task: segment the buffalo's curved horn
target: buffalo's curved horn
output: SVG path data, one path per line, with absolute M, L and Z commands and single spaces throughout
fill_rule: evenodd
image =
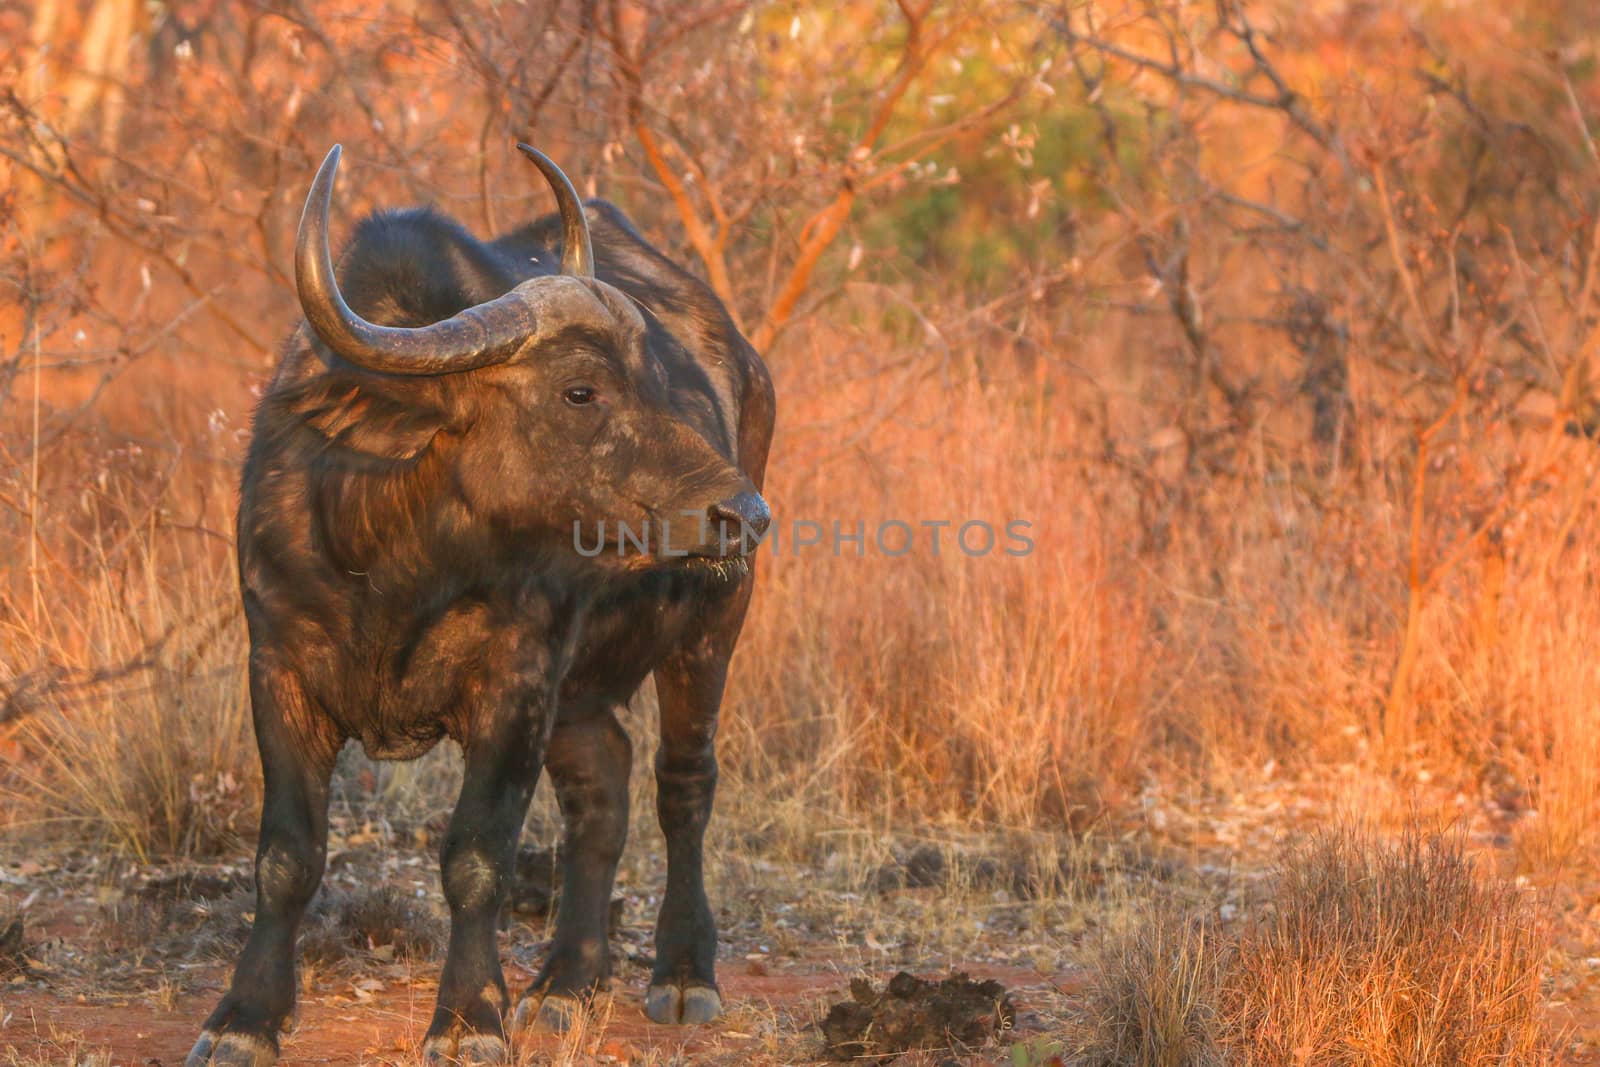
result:
M 527 144 L 519 142 L 516 147 L 538 167 L 548 182 L 556 199 L 562 223 L 563 235 L 561 274 L 588 278 L 594 276 L 594 262 L 590 233 L 583 204 L 571 182 L 556 164 L 541 152 Z
M 337 355 L 356 366 L 382 373 L 405 375 L 436 375 L 470 370 L 506 360 L 537 328 L 536 302 L 515 291 L 465 310 L 448 319 L 416 329 L 372 324 L 351 311 L 338 289 L 328 238 L 330 198 L 342 150 L 336 144 L 324 159 L 309 192 L 298 231 L 296 254 L 296 282 L 302 310 L 314 331 Z

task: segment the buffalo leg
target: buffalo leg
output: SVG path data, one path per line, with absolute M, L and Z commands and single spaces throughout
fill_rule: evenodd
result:
M 441 869 L 444 894 L 449 907 L 451 928 L 436 1009 L 423 1044 L 426 1063 L 504 1063 L 509 1057 L 502 1018 L 510 1002 L 498 956 L 497 921 L 510 884 L 517 841 L 539 775 L 548 727 L 542 708 L 538 714 L 506 715 L 505 721 L 466 742 L 463 786 L 441 848 Z
M 298 684 L 280 671 L 251 662 L 252 707 L 264 778 L 262 814 L 256 862 L 256 907 L 253 925 L 229 990 L 204 1025 L 203 1032 L 186 1060 L 186 1067 L 265 1067 L 278 1059 L 278 1034 L 287 1028 L 294 1007 L 296 935 L 304 911 L 320 882 L 326 857 L 328 782 L 339 745 L 329 732 L 292 728 L 313 722 Z
M 542 1025 L 558 1030 L 567 1029 L 579 1000 L 602 987 L 610 976 L 607 916 L 617 867 L 627 837 L 632 743 L 608 706 L 561 716 L 557 721 L 545 761 L 566 823 L 562 855 L 562 888 L 553 944 L 546 963 L 518 1006 L 517 1023 L 525 1026 L 535 1014 Z
M 646 1014 L 655 1022 L 666 1024 L 706 1023 L 721 1013 L 721 1002 L 715 979 L 716 927 L 704 887 L 703 840 L 711 812 L 717 778 L 714 738 L 728 664 L 750 594 L 748 579 L 725 607 L 722 618 L 696 643 L 671 655 L 655 672 L 660 711 L 661 738 L 655 766 L 658 819 L 665 838 L 668 858 L 667 884 L 656 929 L 656 959 L 646 1000 Z

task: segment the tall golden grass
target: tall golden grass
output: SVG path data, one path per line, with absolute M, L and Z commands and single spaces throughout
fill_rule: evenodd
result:
M 193 532 L 174 533 L 159 516 L 171 502 L 158 497 L 141 510 L 102 514 L 116 533 L 97 523 L 68 563 L 48 553 L 5 619 L 0 675 L 10 688 L 10 761 L 3 790 L 10 831 L 118 850 L 143 861 L 166 856 L 208 854 L 237 846 L 239 832 L 249 830 L 258 780 L 249 721 L 242 627 L 227 592 L 235 583 L 227 554 L 199 542 Z M 112 497 L 117 477 L 106 476 L 103 492 Z
M 1588 644 L 1600 625 L 1595 546 L 1572 532 L 1594 522 L 1592 499 L 1555 492 L 1525 515 L 1503 567 L 1503 588 L 1486 620 L 1478 560 L 1437 590 L 1421 621 L 1415 684 L 1420 715 L 1414 744 L 1399 755 L 1380 749 L 1382 705 L 1403 630 L 1404 501 L 1380 479 L 1308 491 L 1254 470 L 1213 489 L 1204 509 L 1155 553 L 1137 549 L 1137 479 L 1095 458 L 1089 432 L 1040 414 L 1039 380 L 1025 367 L 990 384 L 924 356 L 918 376 L 894 379 L 893 414 L 882 418 L 858 396 L 896 349 L 886 340 L 853 366 L 823 357 L 839 340 L 820 326 L 777 370 L 784 415 L 769 489 L 780 523 L 806 519 L 868 528 L 864 554 L 784 543 L 760 565 L 759 591 L 736 662 L 722 737 L 725 768 L 734 782 L 844 817 L 862 813 L 1047 826 L 1083 823 L 1111 811 L 1153 776 L 1247 775 L 1270 759 L 1297 770 L 1354 761 L 1375 774 L 1417 770 L 1531 813 L 1525 844 L 1529 858 L 1559 865 L 1593 839 L 1597 734 L 1591 727 L 1600 671 Z M 142 856 L 223 845 L 208 820 L 249 804 L 256 775 L 242 683 L 243 641 L 227 544 L 172 520 L 200 506 L 181 481 L 134 506 L 145 475 L 106 471 L 99 496 L 130 501 L 96 527 L 44 534 L 75 542 L 50 548 L 38 576 L 40 611 L 30 608 L 33 584 L 13 569 L 3 633 L 10 712 L 6 812 L 16 825 L 92 833 Z M 948 539 L 937 556 L 920 528 L 916 550 L 891 558 L 874 543 L 873 530 L 884 520 L 1031 521 L 1032 554 L 965 556 Z M 1567 461 L 1590 480 L 1600 459 L 1578 438 Z M 10 557 L 26 555 L 27 526 L 13 527 Z

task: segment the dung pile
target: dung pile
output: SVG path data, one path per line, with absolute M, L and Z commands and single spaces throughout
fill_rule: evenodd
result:
M 834 1005 L 821 1025 L 827 1054 L 839 1061 L 875 1057 L 882 1062 L 909 1051 L 974 1048 L 1013 1025 L 1016 1012 L 1003 985 L 994 980 L 975 982 L 962 973 L 937 982 L 927 981 L 903 971 L 894 975 L 879 993 L 867 979 L 854 979 L 850 985 L 851 999 Z

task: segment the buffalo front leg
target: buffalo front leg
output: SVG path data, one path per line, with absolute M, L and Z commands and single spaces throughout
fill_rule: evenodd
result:
M 231 987 L 206 1022 L 201 1035 L 186 1060 L 186 1067 L 266 1067 L 278 1059 L 278 1035 L 287 1028 L 294 1008 L 296 939 L 299 922 L 322 877 L 326 853 L 328 782 L 339 745 L 331 730 L 318 731 L 299 685 L 289 675 L 251 659 L 252 706 L 264 781 L 261 825 L 256 860 L 256 910 L 251 932 L 236 968 Z
M 580 1000 L 601 988 L 611 975 L 608 936 L 609 907 L 617 866 L 627 839 L 631 742 L 609 706 L 579 709 L 565 709 L 557 720 L 545 762 L 566 824 L 562 854 L 562 888 L 552 948 L 542 970 L 517 1007 L 518 1026 L 534 1021 L 557 1031 L 568 1028 Z
M 655 673 L 660 711 L 661 738 L 655 766 L 658 819 L 666 841 L 668 861 L 667 883 L 656 929 L 656 959 L 646 1000 L 646 1014 L 661 1024 L 696 1024 L 708 1022 L 720 1014 L 722 1006 L 715 979 L 716 927 L 704 886 L 703 841 L 711 812 L 718 773 L 714 740 L 729 659 L 749 597 L 748 580 L 715 626 L 700 640 L 670 657 Z
M 503 1021 L 509 998 L 498 955 L 497 920 L 511 882 L 517 839 L 539 776 L 548 728 L 546 709 L 527 707 L 464 743 L 464 783 L 441 848 L 441 871 L 444 894 L 449 907 L 451 927 L 436 1009 L 423 1045 L 424 1059 L 429 1064 L 497 1064 L 510 1059 Z

